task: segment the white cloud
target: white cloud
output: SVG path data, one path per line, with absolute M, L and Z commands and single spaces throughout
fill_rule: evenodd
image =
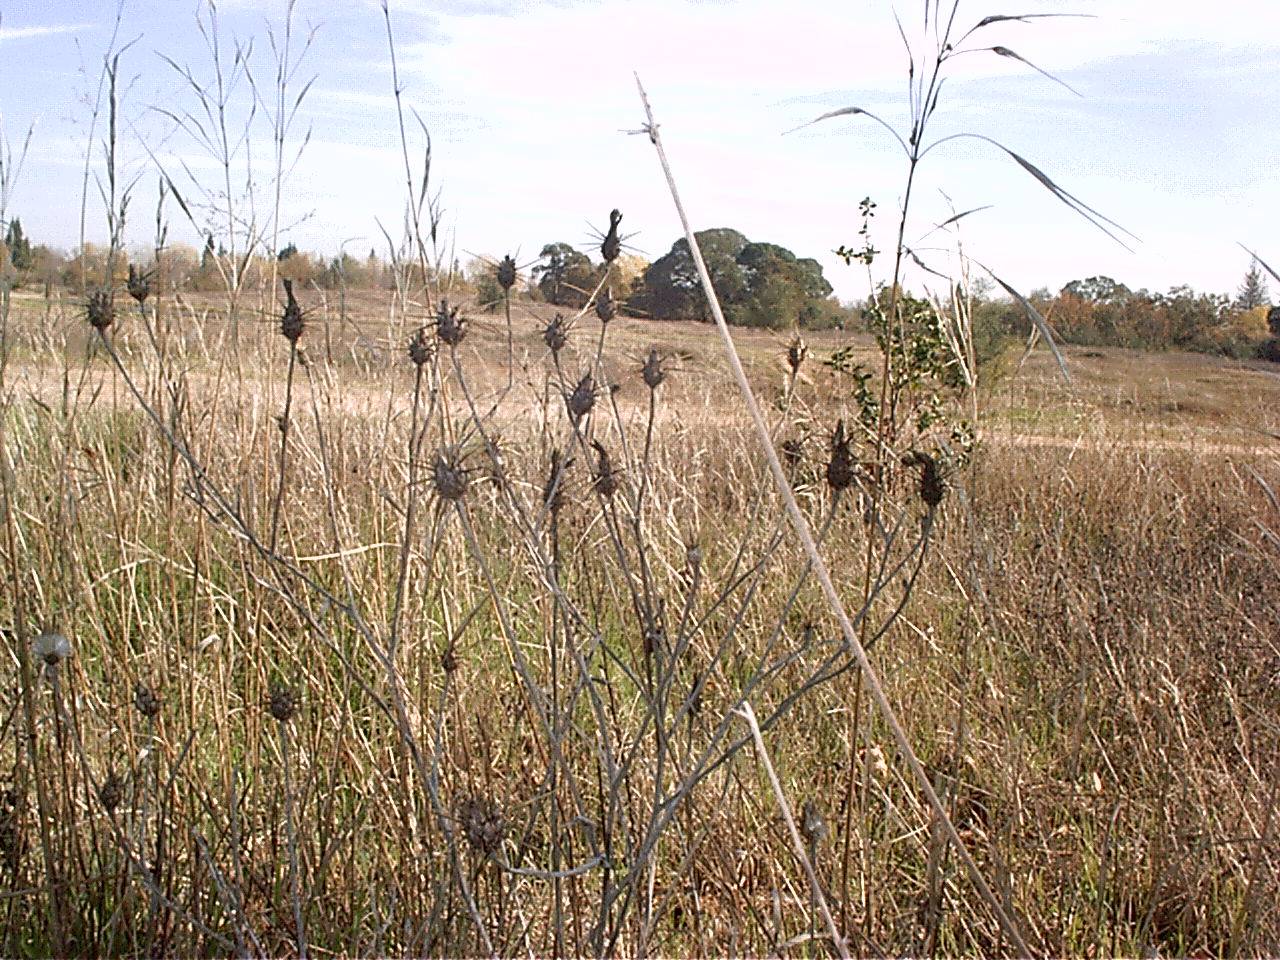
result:
M 15 40 L 37 38 L 54 35 L 72 33 L 91 28 L 92 24 L 82 23 L 74 24 L 19 27 L 0 27 L 0 42 Z

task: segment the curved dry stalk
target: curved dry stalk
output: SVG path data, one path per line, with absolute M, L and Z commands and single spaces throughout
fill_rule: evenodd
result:
M 986 881 L 959 834 L 915 753 L 838 593 L 785 473 L 771 438 L 769 429 L 744 370 L 695 236 L 682 203 L 647 94 L 637 74 L 636 82 L 646 115 L 645 131 L 656 151 L 720 336 L 735 380 L 752 420 L 771 473 L 797 536 L 817 576 L 825 596 L 840 626 L 847 645 L 858 661 L 872 697 L 912 775 L 953 844 L 972 881 L 1021 955 L 1032 955 L 1017 926 Z

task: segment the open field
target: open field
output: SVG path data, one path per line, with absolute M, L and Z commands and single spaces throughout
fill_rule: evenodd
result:
M 239 335 L 216 300 L 162 303 L 158 322 L 122 312 L 105 348 L 71 302 L 14 299 L 4 381 L 5 621 L 17 630 L 5 697 L 2 953 L 269 954 L 827 954 L 824 923 L 739 707 L 750 702 L 835 923 L 855 954 L 1013 954 L 888 735 L 783 516 L 711 326 L 582 318 L 557 357 L 541 336 L 552 309 L 516 304 L 509 349 L 502 312 L 475 317 L 455 347 L 429 334 L 420 367 L 405 352 L 418 320 L 370 297 L 339 308 L 305 296 L 309 315 L 294 364 L 273 304 L 245 312 Z M 836 420 L 855 421 L 848 387 L 819 362 L 851 339 L 872 363 L 875 345 L 834 332 L 816 334 L 792 383 L 785 336 L 740 330 L 736 340 L 778 440 L 796 440 L 788 465 L 796 492 L 909 738 L 967 849 L 1031 949 L 1051 955 L 1275 954 L 1280 948 L 1280 611 L 1275 602 L 1280 530 L 1280 380 L 1276 368 L 1188 356 L 1067 349 L 1074 385 L 1063 383 L 1046 352 L 1006 357 L 957 415 L 980 411 L 979 444 L 934 506 L 915 475 L 857 439 L 858 481 L 839 493 L 826 482 Z M 44 628 L 66 634 L 72 652 L 49 667 L 24 652 Z M 640 369 L 654 347 L 665 377 L 651 390 Z

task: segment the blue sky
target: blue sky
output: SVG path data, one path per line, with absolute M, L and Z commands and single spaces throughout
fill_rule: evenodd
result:
M 616 205 L 639 253 L 656 259 L 675 241 L 679 227 L 648 140 L 623 133 L 643 121 L 631 71 L 638 70 L 650 92 L 687 206 L 697 227 L 729 226 L 822 260 L 840 296 L 864 295 L 865 274 L 841 265 L 828 251 L 856 240 L 858 202 L 868 194 L 879 203 L 877 246 L 889 249 L 906 170 L 888 134 L 864 119 L 842 118 L 786 136 L 782 133 L 831 108 L 858 104 L 898 124 L 905 115 L 904 55 L 885 0 L 617 0 L 517 3 L 504 0 L 390 0 L 406 99 L 432 131 L 434 174 L 459 258 L 518 249 L 526 262 L 551 240 L 583 245 Z M 959 19 L 970 24 L 991 13 L 1078 12 L 1097 18 L 1000 25 L 984 34 L 981 45 L 1003 44 L 1065 80 L 1080 97 L 1003 57 L 976 53 L 955 60 L 934 133 L 970 131 L 993 137 L 1037 164 L 1069 190 L 1141 238 L 1129 253 L 1072 214 L 997 150 L 974 140 L 942 147 L 921 169 L 908 237 L 919 237 L 950 208 L 994 207 L 965 221 L 964 250 L 1021 287 L 1057 287 L 1074 278 L 1105 272 L 1135 287 L 1234 290 L 1248 265 L 1238 241 L 1280 260 L 1280 126 L 1273 120 L 1280 81 L 1280 3 L 1239 0 L 1208 13 L 1200 0 L 1024 0 L 1007 10 L 963 0 Z M 402 220 L 404 181 L 384 23 L 378 0 L 296 0 L 295 29 L 318 28 L 294 89 L 315 75 L 293 134 L 313 136 L 283 190 L 287 240 L 327 252 L 385 247 L 377 221 L 394 229 Z M 35 241 L 74 247 L 91 98 L 114 21 L 115 0 L 0 0 L 0 104 L 6 137 L 14 148 L 34 122 L 31 151 L 9 206 Z M 124 55 L 123 168 L 140 178 L 128 233 L 130 242 L 148 244 L 154 230 L 155 155 L 183 186 L 185 165 L 208 187 L 219 171 L 154 108 L 191 109 L 193 97 L 161 53 L 206 78 L 212 69 L 195 21 L 199 0 L 125 0 L 120 38 L 137 41 Z M 270 86 L 269 24 L 279 36 L 287 0 L 222 0 L 216 5 L 224 43 L 254 41 L 250 65 L 263 85 Z M 253 141 L 262 209 L 270 188 L 270 130 L 260 114 Z M 101 206 L 90 203 L 89 240 L 105 236 Z M 922 4 L 903 1 L 897 8 L 910 33 Z M 172 237 L 192 241 L 196 233 L 172 210 Z

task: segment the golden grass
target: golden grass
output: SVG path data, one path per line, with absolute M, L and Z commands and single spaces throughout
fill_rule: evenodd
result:
M 605 331 L 604 378 L 621 389 L 598 395 L 591 428 L 621 466 L 629 500 L 595 495 L 589 446 L 577 446 L 559 393 L 591 367 L 601 325 L 583 319 L 556 368 L 538 334 L 551 308 L 518 311 L 514 391 L 504 396 L 506 334 L 501 315 L 476 318 L 454 365 L 442 354 L 438 396 L 415 410 L 407 324 L 376 302 L 357 303 L 348 323 L 313 312 L 294 392 L 278 560 L 257 551 L 147 419 L 107 355 L 68 311 L 19 300 L 4 379 L 10 579 L 3 620 L 25 611 L 17 636 L 53 627 L 71 638 L 72 657 L 31 677 L 37 739 L 27 758 L 19 648 L 11 641 L 5 709 L 11 791 L 3 811 L 3 953 L 293 953 L 304 938 L 313 953 L 816 953 L 823 933 L 774 799 L 748 746 L 692 786 L 646 860 L 635 856 L 646 825 L 704 751 L 750 737 L 729 712 L 750 680 L 755 713 L 769 718 L 840 644 L 819 595 L 803 572 L 708 326 L 617 320 Z M 1038 353 L 983 397 L 988 443 L 951 483 L 910 599 L 872 653 L 915 746 L 980 864 L 1036 949 L 1052 955 L 1273 954 L 1280 949 L 1274 788 L 1280 773 L 1280 620 L 1274 600 L 1280 529 L 1277 381 L 1271 370 L 1204 358 L 1067 351 L 1078 385 L 1065 387 Z M 994 921 L 962 876 L 848 671 L 812 687 L 763 734 L 794 811 L 808 800 L 829 828 L 812 853 L 834 917 L 856 953 L 1007 953 Z M 259 539 L 271 525 L 288 349 L 265 312 L 235 359 L 215 302 L 192 301 L 161 324 L 161 367 L 135 314 L 112 335 L 125 367 Z M 834 507 L 822 478 L 826 436 L 843 410 L 839 385 L 811 360 L 788 406 L 784 337 L 743 330 L 739 346 L 782 434 L 806 438 L 796 486 L 817 527 Z M 822 542 L 838 586 L 858 606 L 867 527 L 847 497 Z M 461 508 L 431 492 L 431 454 L 453 446 L 470 472 Z M 637 371 L 652 345 L 672 368 L 657 396 L 649 467 L 642 466 L 650 397 Z M 904 479 L 889 492 L 902 556 L 926 512 Z M 485 423 L 503 454 L 507 485 L 496 485 L 469 411 L 502 401 Z M 553 446 L 573 453 L 554 520 L 541 508 Z M 887 622 L 912 566 L 888 580 L 870 622 Z M 653 669 L 670 683 L 663 737 L 653 732 Z M 271 716 L 272 686 L 299 694 L 299 712 L 284 724 Z M 651 637 L 634 606 L 641 581 L 662 614 Z M 608 785 L 601 746 L 634 759 L 620 783 Z M 638 881 L 602 915 L 599 901 L 640 863 Z M 153 721 L 137 709 L 137 683 L 164 702 Z M 410 423 L 427 428 L 410 487 Z M 124 794 L 109 814 L 99 794 L 113 771 Z M 818 358 L 844 339 L 834 332 L 808 338 Z M 663 640 L 688 644 L 664 669 Z

